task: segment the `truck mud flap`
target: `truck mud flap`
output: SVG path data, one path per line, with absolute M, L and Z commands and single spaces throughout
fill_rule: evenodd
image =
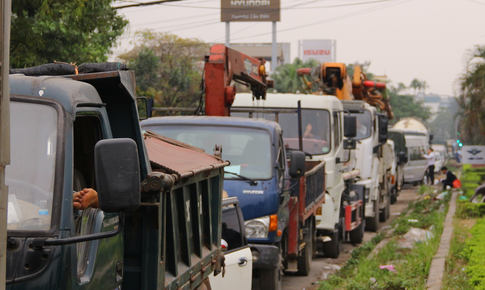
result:
M 363 204 L 362 200 L 352 202 L 349 206 L 345 206 L 345 230 L 347 231 L 351 231 L 359 226 L 362 222 L 362 216 Z
M 280 249 L 276 246 L 272 245 L 254 244 L 249 244 L 251 251 L 253 254 L 253 268 L 276 269 L 279 265 Z M 254 261 L 255 256 L 259 257 Z

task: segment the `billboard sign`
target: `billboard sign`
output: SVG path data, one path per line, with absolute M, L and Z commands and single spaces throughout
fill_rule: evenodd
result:
M 300 54 L 303 61 L 307 61 L 310 59 L 315 59 L 321 63 L 328 62 L 335 62 L 336 57 L 335 48 L 335 40 L 323 39 L 318 40 L 301 40 Z
M 280 0 L 221 0 L 221 22 L 251 22 L 280 21 Z
M 462 163 L 465 164 L 485 164 L 485 146 L 464 146 L 461 148 L 462 158 Z

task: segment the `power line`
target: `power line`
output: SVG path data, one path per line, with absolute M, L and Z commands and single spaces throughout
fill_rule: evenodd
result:
M 358 16 L 364 14 L 368 12 L 372 12 L 378 10 L 390 7 L 391 6 L 404 3 L 404 2 L 395 3 L 385 4 L 384 4 L 378 7 L 375 7 L 355 12 L 340 16 L 324 20 L 298 26 L 281 30 L 278 30 L 277 33 L 279 33 L 297 29 L 304 27 L 307 27 L 319 24 L 327 23 L 344 19 L 355 16 Z M 245 37 L 241 37 L 233 39 L 233 40 L 244 39 L 253 37 L 266 35 L 271 34 L 273 33 L 271 32 L 266 32 L 268 33 L 263 33 L 249 36 Z
M 135 7 L 148 6 L 153 5 L 167 3 L 167 2 L 182 1 L 180 0 L 158 0 L 160 1 L 148 2 L 135 2 L 135 4 L 130 4 L 121 6 L 111 7 L 114 9 L 122 9 Z
M 379 0 L 363 2 L 356 3 L 342 4 L 324 6 L 308 7 L 297 7 L 295 6 L 306 5 L 317 1 L 319 0 L 313 0 L 313 1 L 302 3 L 295 4 L 294 6 L 284 7 L 280 8 L 280 10 L 297 9 L 310 9 L 331 8 L 362 5 L 368 4 L 372 4 L 384 2 L 392 2 L 397 0 Z M 167 4 L 166 7 L 179 7 L 183 8 L 206 9 L 216 9 L 220 11 L 221 7 L 217 7 L 195 6 L 181 5 L 171 4 Z M 252 10 L 255 8 L 236 8 L 232 9 L 224 9 L 227 11 L 232 11 L 230 10 L 238 11 L 247 9 L 248 10 Z
M 138 24 L 132 25 L 130 26 L 138 26 L 154 24 L 169 22 L 176 21 L 184 21 L 188 19 L 192 19 L 197 18 L 206 17 L 210 16 L 219 15 L 219 13 L 212 13 L 208 14 L 202 15 L 187 17 L 183 18 L 177 17 L 179 18 L 166 19 L 164 20 L 151 22 Z

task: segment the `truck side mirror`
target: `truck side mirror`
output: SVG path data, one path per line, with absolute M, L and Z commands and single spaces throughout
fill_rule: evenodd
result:
M 292 178 L 296 178 L 304 175 L 305 173 L 305 153 L 300 151 L 291 151 L 290 156 L 290 160 L 289 173 Z
M 388 138 L 388 119 L 386 115 L 382 114 L 378 114 L 379 128 L 379 135 L 378 142 L 382 144 L 386 142 Z
M 126 138 L 119 138 L 117 139 L 107 139 L 99 141 L 95 146 L 95 174 L 98 197 L 100 207 L 104 212 L 113 213 L 123 211 L 132 211 L 138 208 L 140 204 L 141 195 L 140 190 L 140 172 L 137 145 L 132 139 Z
M 400 152 L 398 155 L 399 164 L 400 163 L 406 163 L 408 162 L 408 158 L 405 152 Z
M 357 129 L 356 116 L 352 116 L 346 115 L 344 117 L 344 136 L 348 138 L 353 138 L 357 136 Z
M 434 135 L 432 134 L 429 135 L 429 140 L 430 142 L 433 141 L 434 137 Z

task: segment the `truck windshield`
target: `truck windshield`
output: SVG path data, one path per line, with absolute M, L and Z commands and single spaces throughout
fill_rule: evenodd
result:
M 272 176 L 272 161 L 270 136 L 268 132 L 263 130 L 237 127 L 209 126 L 179 125 L 172 125 L 168 126 L 151 126 L 143 128 L 164 136 L 204 149 L 206 153 L 213 154 L 213 150 L 216 144 L 222 146 L 222 155 L 224 160 L 229 160 L 232 165 L 225 167 L 225 171 L 235 173 L 233 174 L 225 174 L 225 179 L 239 179 L 235 174 L 254 179 L 270 179 Z
M 361 113 L 351 113 L 352 116 L 356 116 L 357 122 L 357 136 L 354 138 L 359 140 L 364 139 L 370 137 L 372 128 L 372 123 L 371 116 L 369 111 L 365 111 Z
M 51 228 L 52 207 L 55 170 L 57 131 L 57 113 L 55 108 L 45 105 L 31 103 L 11 102 L 10 122 L 11 126 L 11 143 L 10 147 L 11 153 L 11 162 L 6 168 L 6 185 L 9 186 L 7 230 L 47 230 Z
M 315 155 L 327 154 L 331 150 L 330 129 L 330 116 L 328 110 L 308 109 L 302 109 L 302 131 L 303 151 L 310 154 Z M 291 148 L 299 150 L 298 118 L 297 113 L 278 113 L 278 121 L 283 131 L 283 135 L 285 146 Z M 257 118 L 261 118 L 272 121 L 276 121 L 275 114 L 271 113 L 257 114 L 252 114 Z M 231 113 L 231 115 L 241 117 L 248 117 L 249 113 Z

